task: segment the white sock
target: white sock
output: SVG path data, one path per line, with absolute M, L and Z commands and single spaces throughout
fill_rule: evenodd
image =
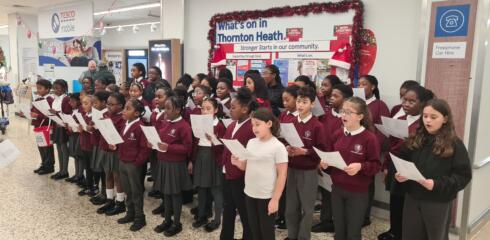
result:
M 116 195 L 116 201 L 121 202 L 123 202 L 125 199 L 125 193 L 121 193 L 117 192 Z
M 114 189 L 106 189 L 106 198 L 109 199 L 114 199 Z

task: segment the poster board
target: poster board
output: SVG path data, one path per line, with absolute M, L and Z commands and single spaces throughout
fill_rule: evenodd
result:
M 110 49 L 103 49 L 103 56 L 102 60 L 107 64 L 109 71 L 110 71 L 114 74 L 116 81 L 118 85 L 125 79 L 126 79 L 127 75 L 126 71 L 123 70 L 126 69 L 125 54 L 124 50 Z
M 208 35 L 211 47 L 209 61 L 210 68 L 217 67 L 216 63 L 224 65 L 231 70 L 234 76 L 233 82 L 234 86 L 243 86 L 243 73 L 249 69 L 255 69 L 262 70 L 267 64 L 276 64 L 282 69 L 281 76 L 284 80 L 283 85 L 290 83 L 299 75 L 306 75 L 317 82 L 327 75 L 336 73 L 330 67 L 329 61 L 336 52 L 347 44 L 353 44 L 352 66 L 356 65 L 359 60 L 361 41 L 360 30 L 361 26 L 359 20 L 363 15 L 362 2 L 342 1 L 334 3 L 316 3 L 300 6 L 276 8 L 261 10 L 224 13 L 213 16 L 210 21 L 212 25 Z M 319 29 L 315 27 L 319 21 L 325 26 Z M 354 68 L 347 69 L 348 75 L 353 73 Z

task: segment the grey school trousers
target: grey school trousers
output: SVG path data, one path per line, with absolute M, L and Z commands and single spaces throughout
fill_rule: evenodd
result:
M 369 195 L 368 192 L 362 193 L 348 191 L 336 186 L 332 186 L 332 195 L 331 193 L 333 216 L 333 220 L 335 228 L 335 233 L 334 240 L 362 240 L 361 230 L 368 204 Z
M 420 240 L 448 240 L 448 235 L 452 202 L 437 202 L 422 200 L 417 200 L 406 193 L 405 198 L 403 214 L 403 219 L 402 240 L 411 240 L 415 239 Z
M 288 238 L 302 240 L 307 240 L 311 238 L 311 234 L 312 220 L 317 191 L 318 181 L 318 174 L 316 169 L 312 170 L 301 170 L 290 168 L 288 170 L 286 198 L 286 223 L 288 230 Z
M 144 189 L 141 183 L 142 166 L 136 166 L 131 162 L 127 162 L 119 161 L 119 169 L 120 179 L 124 190 L 127 196 L 126 200 L 127 212 L 128 215 L 133 216 L 137 219 L 145 217 L 143 210 L 143 199 Z

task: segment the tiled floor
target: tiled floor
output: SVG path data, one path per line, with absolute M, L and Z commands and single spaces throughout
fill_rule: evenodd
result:
M 153 228 L 162 221 L 162 217 L 151 215 L 151 211 L 160 203 L 156 199 L 145 197 L 145 211 L 147 215 L 147 226 L 137 233 L 133 233 L 128 230 L 129 225 L 120 225 L 115 222 L 121 215 L 113 217 L 102 216 L 95 213 L 96 207 L 89 202 L 87 197 L 79 197 L 77 193 L 79 188 L 64 181 L 55 182 L 47 176 L 39 176 L 32 173 L 33 169 L 39 165 L 39 158 L 33 136 L 29 131 L 26 120 L 10 115 L 11 124 L 8 128 L 7 135 L 2 137 L 12 140 L 17 147 L 22 151 L 22 155 L 15 161 L 4 168 L 0 169 L 0 239 L 162 239 L 164 235 L 153 232 Z M 183 219 L 184 231 L 173 239 L 218 239 L 219 231 L 210 234 L 201 229 L 193 229 L 191 225 L 192 221 L 189 211 L 191 206 L 184 206 L 183 211 Z M 374 218 L 373 224 L 363 230 L 364 239 L 376 239 L 376 236 L 387 228 L 387 221 Z M 312 239 L 333 239 L 333 234 L 313 234 Z M 277 239 L 282 239 L 286 237 L 286 231 L 277 231 Z M 486 236 L 490 236 L 488 225 L 486 230 L 481 230 Z M 238 227 L 236 237 L 240 236 L 240 223 Z M 73 174 L 73 163 L 70 159 L 70 169 Z M 487 238 L 475 238 L 479 240 Z

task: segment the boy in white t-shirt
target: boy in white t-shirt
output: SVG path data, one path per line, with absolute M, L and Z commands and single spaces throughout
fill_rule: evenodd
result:
M 245 171 L 245 181 L 246 207 L 253 239 L 264 240 L 275 239 L 275 214 L 278 210 L 279 200 L 284 189 L 287 173 L 288 154 L 284 145 L 276 137 L 279 132 L 279 123 L 277 119 L 268 109 L 262 108 L 252 113 L 252 127 L 256 138 L 249 140 L 247 146 L 247 150 L 255 156 L 250 159 L 239 159 L 233 155 L 231 159 L 232 164 Z

